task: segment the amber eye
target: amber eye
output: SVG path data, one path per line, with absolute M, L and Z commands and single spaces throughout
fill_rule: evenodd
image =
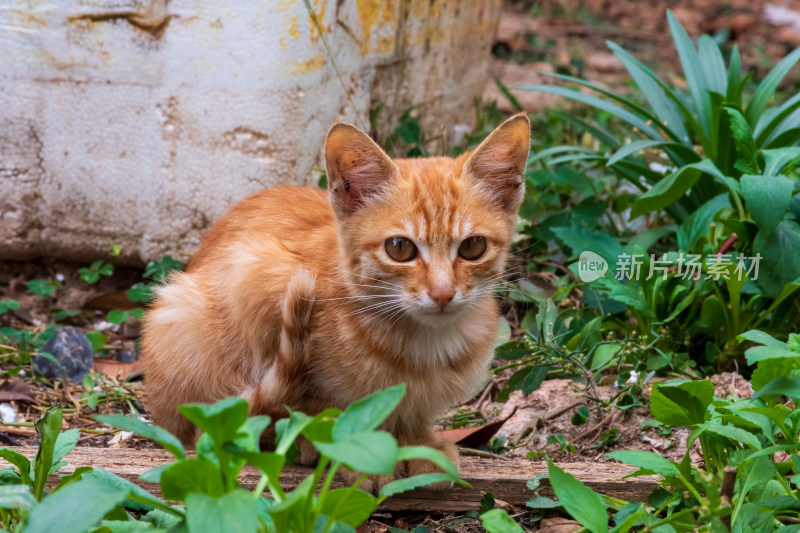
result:
M 388 255 L 394 260 L 400 262 L 406 262 L 414 259 L 417 255 L 417 247 L 408 239 L 400 237 L 394 237 L 386 239 L 385 243 L 385 249 Z
M 485 253 L 487 245 L 485 237 L 479 236 L 473 236 L 464 240 L 459 247 L 458 255 L 464 259 L 472 261 L 478 259 Z

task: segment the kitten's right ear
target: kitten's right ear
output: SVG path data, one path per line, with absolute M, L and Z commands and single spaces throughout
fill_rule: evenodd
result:
M 353 125 L 344 123 L 336 123 L 329 132 L 325 144 L 325 154 L 331 203 L 339 216 L 347 216 L 359 209 L 370 198 L 380 195 L 391 181 L 399 174 L 398 168 L 378 145 L 370 137 Z

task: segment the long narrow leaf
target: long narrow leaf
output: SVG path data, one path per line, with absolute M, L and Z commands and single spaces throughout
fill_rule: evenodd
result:
M 661 127 L 674 140 L 688 144 L 690 140 L 683 123 L 686 117 L 682 117 L 676 108 L 674 103 L 668 96 L 660 83 L 655 74 L 620 46 L 611 41 L 607 41 L 607 45 L 622 63 L 631 76 L 658 117 Z
M 755 127 L 756 143 L 759 147 L 763 146 L 770 138 L 774 132 L 778 133 L 778 128 L 782 126 L 788 126 L 798 124 L 796 120 L 787 119 L 792 115 L 800 108 L 800 92 L 788 100 L 778 108 L 770 113 L 764 112 Z
M 552 114 L 567 122 L 571 123 L 576 126 L 588 132 L 601 142 L 613 148 L 619 147 L 622 143 L 618 140 L 609 132 L 600 126 L 569 114 L 555 111 Z
M 738 45 L 735 45 L 731 53 L 730 64 L 728 71 L 728 79 L 727 84 L 726 99 L 729 104 L 737 107 L 741 107 L 741 87 L 742 89 L 741 80 L 741 62 Z
M 696 110 L 700 119 L 700 124 L 704 133 L 709 136 L 710 115 L 707 94 L 708 87 L 699 59 L 697 51 L 688 35 L 670 9 L 667 13 L 670 28 L 689 87 Z
M 674 153 L 670 154 L 672 159 L 678 159 L 678 161 L 672 161 L 681 165 L 696 162 L 697 155 L 688 147 L 682 144 L 666 141 L 642 140 L 632 142 L 619 149 L 609 160 L 607 164 L 609 167 L 632 154 L 651 147 L 660 146 L 664 147 L 665 152 L 674 151 Z
M 572 152 L 584 154 L 597 154 L 594 150 L 582 147 L 570 146 L 556 146 L 540 151 L 529 158 L 528 165 L 554 155 Z
M 759 85 L 755 92 L 746 109 L 745 114 L 751 125 L 755 125 L 767 104 L 774 94 L 779 84 L 797 62 L 800 58 L 800 47 L 789 54 L 774 67 Z
M 553 94 L 574 100 L 591 106 L 609 113 L 637 128 L 644 134 L 653 139 L 660 139 L 661 137 L 656 130 L 636 115 L 620 107 L 595 96 L 587 95 L 575 90 L 562 87 L 546 85 L 526 85 L 514 88 L 521 90 L 538 91 Z
M 705 34 L 700 37 L 699 44 L 699 59 L 706 77 L 707 84 L 709 89 L 724 95 L 727 91 L 727 74 L 723 58 L 718 45 L 714 39 Z

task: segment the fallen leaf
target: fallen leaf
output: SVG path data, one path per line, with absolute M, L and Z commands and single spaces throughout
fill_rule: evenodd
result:
M 14 379 L 3 382 L 0 386 L 0 402 L 10 401 L 14 400 L 19 401 L 23 401 L 33 403 L 37 403 L 33 396 L 33 393 L 29 386 L 24 382 L 18 379 Z
M 94 370 L 112 377 L 119 377 L 123 379 L 126 379 L 144 370 L 144 365 L 142 359 L 127 363 L 123 363 L 115 360 L 108 359 L 94 358 Z
M 511 413 L 505 417 L 494 421 L 488 424 L 481 426 L 469 428 L 462 428 L 436 431 L 437 436 L 442 440 L 462 446 L 474 448 L 487 444 L 508 419 L 510 419 L 517 411 L 516 405 Z
M 559 517 L 554 517 L 552 518 L 548 518 L 541 521 L 540 533 L 572 533 L 583 528 L 580 523 L 576 521 Z
M 127 296 L 126 292 L 117 292 L 115 293 L 107 293 L 101 294 L 85 302 L 81 307 L 84 310 L 99 310 L 103 311 L 120 310 L 131 310 L 142 305 L 136 302 L 132 302 Z

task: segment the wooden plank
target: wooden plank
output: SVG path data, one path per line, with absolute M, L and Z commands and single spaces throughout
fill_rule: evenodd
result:
M 527 480 L 547 470 L 546 463 L 526 460 L 507 460 L 461 457 L 461 476 L 472 485 L 472 489 L 460 486 L 441 491 L 419 489 L 390 498 L 381 506 L 381 510 L 462 511 L 477 509 L 483 493 L 491 492 L 496 499 L 514 505 L 523 506 L 533 495 L 526 485 Z M 163 449 L 150 449 L 146 450 L 78 447 L 65 458 L 70 462 L 60 471 L 61 475 L 70 473 L 79 466 L 101 467 L 133 482 L 160 497 L 159 486 L 139 480 L 140 475 L 151 468 L 172 461 L 172 456 Z M 648 476 L 623 480 L 622 478 L 637 469 L 625 465 L 604 463 L 577 462 L 558 465 L 572 474 L 599 493 L 628 501 L 644 501 L 656 484 L 655 478 Z M 281 481 L 285 489 L 291 490 L 313 471 L 309 468 L 290 466 L 282 472 Z M 249 490 L 256 486 L 260 476 L 254 468 L 247 465 L 240 476 L 240 483 Z M 12 448 L 32 459 L 36 452 L 34 447 Z M 543 479 L 540 494 L 548 496 L 554 495 L 547 481 Z M 341 483 L 337 478 L 331 488 L 342 487 Z M 0 468 L 11 466 L 0 458 Z M 57 476 L 51 482 L 58 483 Z

